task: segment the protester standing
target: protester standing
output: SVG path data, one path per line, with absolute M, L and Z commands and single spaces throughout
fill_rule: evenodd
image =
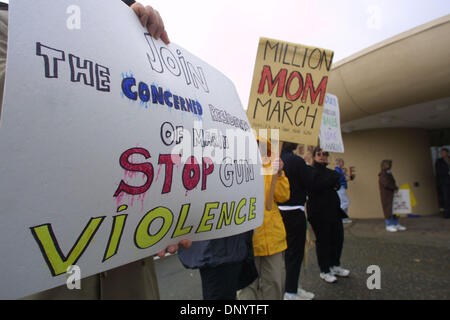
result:
M 265 199 L 268 201 L 272 179 L 276 179 L 274 194 L 272 201 L 272 205 L 269 211 L 265 205 L 263 225 L 254 230 L 253 239 L 253 244 L 255 264 L 259 275 L 257 279 L 249 286 L 239 291 L 238 296 L 240 300 L 281 300 L 283 296 L 284 280 L 284 264 L 283 253 L 287 247 L 285 227 L 280 213 L 275 202 L 284 202 L 289 200 L 290 195 L 289 182 L 283 171 L 283 163 L 281 159 L 275 159 L 272 166 L 269 156 L 262 156 L 263 166 L 266 173 L 264 176 L 265 190 Z M 270 155 L 271 149 L 270 141 L 265 141 L 259 137 L 258 143 L 262 150 L 267 150 L 267 155 Z
M 245 262 L 248 258 L 253 256 L 252 247 L 252 231 L 247 232 L 223 238 L 193 242 L 189 250 L 179 250 L 178 257 L 185 268 L 194 269 L 199 269 L 201 278 L 203 297 L 204 300 L 236 300 L 236 293 L 239 288 L 239 279 Z
M 393 202 L 394 194 L 398 189 L 394 178 L 391 171 L 392 165 L 392 160 L 383 160 L 381 163 L 381 171 L 379 174 L 379 186 L 381 201 L 385 218 L 386 224 L 386 230 L 390 232 L 403 231 L 407 229 L 399 223 L 399 218 L 393 212 Z
M 328 152 L 324 152 L 320 147 L 316 147 L 313 152 L 313 161 L 312 178 L 307 205 L 308 219 L 314 231 L 316 238 L 316 252 L 320 269 L 320 278 L 329 283 L 337 282 L 336 276 L 345 277 L 349 276 L 350 271 L 345 269 L 340 266 L 340 259 L 342 251 L 344 239 L 344 233 L 342 221 L 343 214 L 340 205 L 340 201 L 336 191 L 340 188 L 340 175 L 335 171 L 327 168 L 328 162 Z
M 442 197 L 442 201 L 444 208 L 444 218 L 450 218 L 450 163 L 449 150 L 446 148 L 441 148 L 440 153 L 441 157 L 436 161 L 435 166 L 438 183 L 438 187 L 440 190 Z
M 309 300 L 314 298 L 314 294 L 306 291 L 299 286 L 300 273 L 305 251 L 306 233 L 307 224 L 305 214 L 306 190 L 310 183 L 310 170 L 303 159 L 292 151 L 297 149 L 297 144 L 293 143 L 284 142 L 282 149 L 281 158 L 284 163 L 284 171 L 289 181 L 290 189 L 290 200 L 277 204 L 281 213 L 286 230 L 287 238 L 287 249 L 285 253 L 286 279 L 286 285 L 284 297 L 285 300 Z

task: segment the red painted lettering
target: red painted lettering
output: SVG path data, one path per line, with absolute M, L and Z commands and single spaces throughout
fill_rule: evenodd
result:
M 143 173 L 147 179 L 145 184 L 137 187 L 129 185 L 122 179 L 117 189 L 114 194 L 114 197 L 116 197 L 122 192 L 132 195 L 138 195 L 146 192 L 150 187 L 152 183 L 154 174 L 153 165 L 148 162 L 136 164 L 130 162 L 129 157 L 134 154 L 139 154 L 145 157 L 145 159 L 150 158 L 150 153 L 146 149 L 140 148 L 131 148 L 126 151 L 121 155 L 119 160 L 121 167 L 128 171 L 139 172 Z
M 200 167 L 196 160 L 194 156 L 190 156 L 186 162 L 184 166 L 182 176 L 183 184 L 186 190 L 191 190 L 195 188 L 199 182 L 200 178 Z
M 278 73 L 274 81 L 272 78 L 272 74 L 270 66 L 265 65 L 263 69 L 260 82 L 259 84 L 258 93 L 261 94 L 264 92 L 265 87 L 265 83 L 267 82 L 269 95 L 271 95 L 275 87 L 276 85 L 277 87 L 276 96 L 278 97 L 282 97 L 283 95 L 287 73 L 287 69 L 281 69 Z
M 300 96 L 303 90 L 303 79 L 301 75 L 298 71 L 295 71 L 291 73 L 287 81 L 286 90 L 286 96 L 289 100 L 293 101 L 297 100 Z M 297 78 L 299 83 L 299 87 L 296 93 L 292 95 L 290 92 L 290 89 L 292 81 L 295 78 Z
M 308 92 L 310 93 L 311 97 L 311 103 L 314 104 L 318 95 L 320 94 L 319 103 L 319 105 L 323 105 L 323 101 L 325 97 L 326 90 L 328 77 L 323 77 L 319 85 L 315 91 L 314 86 L 313 80 L 311 74 L 308 73 L 306 77 L 302 99 L 302 102 L 306 102 L 308 96 Z
M 165 178 L 163 187 L 162 192 L 162 194 L 169 193 L 171 190 L 173 174 L 173 165 L 176 164 L 180 164 L 181 162 L 181 156 L 179 155 L 165 154 L 160 154 L 158 164 L 165 164 Z
M 203 172 L 202 179 L 202 185 L 201 190 L 205 190 L 206 188 L 207 176 L 212 173 L 214 169 L 214 165 L 211 159 L 207 157 L 203 157 L 205 158 L 202 158 L 202 174 Z

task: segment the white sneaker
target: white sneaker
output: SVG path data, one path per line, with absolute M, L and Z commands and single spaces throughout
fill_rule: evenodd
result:
M 407 228 L 399 224 L 395 226 L 396 230 L 400 231 L 404 231 L 408 229 Z
M 341 222 L 346 223 L 352 223 L 352 220 L 348 218 L 345 218 L 341 220 L 343 221 Z
M 301 288 L 298 288 L 297 295 L 301 297 L 302 299 L 300 300 L 312 300 L 315 296 L 314 294 L 305 290 Z
M 339 266 L 335 266 L 330 268 L 331 272 L 336 276 L 343 277 L 348 277 L 350 273 L 350 271 Z
M 330 273 L 320 273 L 320 278 L 321 278 L 325 281 L 329 283 L 333 283 L 337 281 L 337 279 L 332 272 L 328 272 Z
M 396 232 L 397 230 L 398 229 L 394 226 L 388 226 L 387 228 L 386 226 L 386 231 L 392 232 Z
M 283 298 L 283 300 L 304 300 L 306 299 L 302 299 L 298 294 L 290 293 L 285 292 Z

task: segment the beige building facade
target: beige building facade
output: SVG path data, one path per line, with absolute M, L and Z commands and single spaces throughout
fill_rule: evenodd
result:
M 417 201 L 412 213 L 425 216 L 439 213 L 438 197 L 431 154 L 431 145 L 430 132 L 450 129 L 450 39 L 450 14 L 441 18 L 398 35 L 364 50 L 335 64 L 330 75 L 327 92 L 338 96 L 341 116 L 341 125 L 345 150 L 343 154 L 331 154 L 329 167 L 334 168 L 336 158 L 343 158 L 347 172 L 355 174 L 355 179 L 348 182 L 348 194 L 351 202 L 349 212 L 350 218 L 383 218 L 378 182 L 381 160 L 390 158 L 393 162 L 392 172 L 398 186 L 408 183 Z M 300 155 L 305 155 L 307 148 L 302 146 L 298 151 Z M 449 145 L 450 141 L 442 141 L 441 145 Z
M 331 154 L 330 166 L 334 165 L 334 161 L 337 157 L 343 158 L 347 172 L 352 171 L 355 176 L 354 180 L 348 182 L 348 195 L 351 202 L 348 216 L 356 218 L 383 218 L 378 182 L 381 161 L 390 158 L 393 162 L 392 172 L 398 186 L 408 183 L 418 204 L 412 210 L 412 214 L 427 215 L 435 214 L 439 212 L 433 166 L 430 154 L 429 136 L 428 131 L 423 129 L 401 128 L 385 129 L 372 129 L 343 134 L 345 149 L 345 154 Z

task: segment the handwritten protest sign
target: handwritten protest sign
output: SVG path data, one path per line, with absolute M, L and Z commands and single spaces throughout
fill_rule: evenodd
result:
M 323 150 L 331 152 L 344 153 L 344 146 L 340 126 L 340 114 L 339 109 L 338 98 L 334 95 L 327 93 L 323 110 L 320 131 L 320 145 Z
M 328 74 L 332 64 L 333 52 L 328 50 L 266 38 L 260 38 L 255 65 L 247 115 L 252 126 L 255 130 L 268 128 L 273 129 L 279 129 L 279 139 L 283 141 L 316 145 L 321 123 L 322 112 L 328 81 Z
M 9 38 L 6 87 L 0 129 L 0 215 L 2 219 L 0 226 L 0 298 L 17 298 L 60 285 L 65 284 L 67 267 L 77 264 L 83 278 L 151 255 L 184 238 L 201 240 L 228 236 L 256 228 L 263 222 L 264 184 L 255 139 L 233 84 L 222 74 L 174 43 L 167 46 L 149 36 L 132 10 L 120 1 L 100 0 L 80 0 L 76 2 L 81 14 L 80 28 L 67 28 L 65 11 L 74 1 L 42 0 L 38 2 L 15 0 L 10 5 Z
M 408 190 L 411 204 L 412 209 L 413 208 L 417 205 L 417 201 L 413 193 L 410 185 L 408 184 L 410 183 L 405 183 L 399 186 L 400 191 L 401 190 L 404 189 Z
M 412 209 L 410 195 L 410 190 L 406 189 L 399 189 L 394 193 L 393 208 L 393 213 L 396 214 L 408 214 L 412 212 Z

